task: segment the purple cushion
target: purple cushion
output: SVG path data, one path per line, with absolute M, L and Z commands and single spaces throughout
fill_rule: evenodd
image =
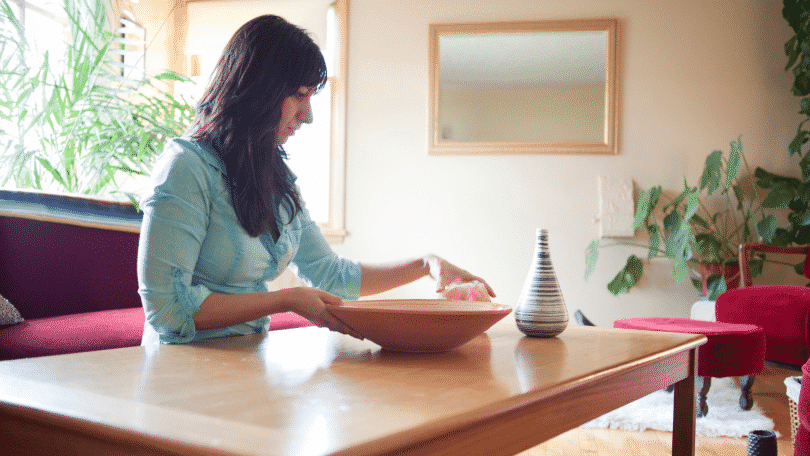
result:
M 0 294 L 14 304 L 24 319 L 38 319 L 78 313 L 141 307 L 141 299 L 138 294 L 137 257 L 139 233 L 119 231 L 12 217 L 0 216 Z
M 6 360 L 136 346 L 140 345 L 143 331 L 145 316 L 142 308 L 129 308 L 85 313 L 54 317 L 28 320 L 13 326 L 0 327 L 0 360 Z M 270 330 L 276 330 L 312 326 L 311 322 L 292 312 L 271 315 Z
M 0 329 L 0 360 L 4 360 L 62 354 L 134 346 L 140 345 L 145 320 L 143 308 L 132 308 L 108 310 L 37 319 L 27 319 L 22 323 Z

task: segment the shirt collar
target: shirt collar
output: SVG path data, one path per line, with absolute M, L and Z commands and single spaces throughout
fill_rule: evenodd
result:
M 220 153 L 222 145 L 218 137 L 211 142 L 204 140 L 195 140 L 193 141 L 187 138 L 180 138 L 197 145 L 201 152 L 200 156 L 206 161 L 206 163 L 218 170 L 223 176 L 227 177 L 227 173 L 226 168 Z M 297 182 L 297 175 L 291 171 L 293 182 Z
M 214 143 L 204 140 L 189 141 L 198 146 L 197 149 L 199 149 L 201 158 L 208 164 L 219 171 L 223 176 L 227 176 L 226 168 L 219 153 L 218 154 L 219 148 L 216 143 Z

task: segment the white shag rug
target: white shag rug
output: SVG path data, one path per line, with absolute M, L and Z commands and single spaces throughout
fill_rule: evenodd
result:
M 752 430 L 773 430 L 774 424 L 772 420 L 764 415 L 761 408 L 755 403 L 750 411 L 742 411 L 739 406 L 740 387 L 734 378 L 727 378 L 712 378 L 707 400 L 709 411 L 707 415 L 696 420 L 696 435 L 711 437 L 725 436 L 737 438 L 746 437 Z M 672 432 L 673 398 L 674 394 L 660 390 L 582 425 L 585 428 L 606 428 L 636 431 L 642 431 L 646 429 Z

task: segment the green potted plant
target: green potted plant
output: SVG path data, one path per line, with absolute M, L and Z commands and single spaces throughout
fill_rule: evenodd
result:
M 684 186 L 684 191 L 667 203 L 661 202 L 662 192 L 659 186 L 640 194 L 634 228 L 645 227 L 650 235 L 649 245 L 618 241 L 603 244 L 595 240 L 589 245 L 586 255 L 586 278 L 591 274 L 597 260 L 600 246 L 617 245 L 643 247 L 648 249 L 647 258 L 664 257 L 673 259 L 673 275 L 678 283 L 685 278 L 691 266 L 698 266 L 712 258 L 723 265 L 735 263 L 738 244 L 752 239 L 751 227 L 757 213 L 756 234 L 764 242 L 778 246 L 810 244 L 810 128 L 810 4 L 804 0 L 783 0 L 782 14 L 794 33 L 783 46 L 788 60 L 785 69 L 791 71 L 794 79 L 790 91 L 800 99 L 800 113 L 803 117 L 788 148 L 789 155 L 799 161 L 800 177 L 776 174 L 757 166 L 753 173 L 757 188 L 765 189 L 766 197 L 760 201 L 754 188 L 748 192 L 754 199 L 746 199 L 736 175 L 739 165 L 733 153 L 736 147 L 742 158 L 742 147 L 733 143 L 731 153 L 725 164 L 709 155 L 700 188 Z M 624 266 L 607 287 L 614 294 L 629 291 L 642 275 L 643 261 L 632 254 Z M 712 196 L 713 186 L 704 185 L 707 176 L 719 174 L 727 177 L 719 196 L 726 201 L 719 211 L 703 208 L 695 198 L 705 192 L 704 198 Z M 707 278 L 709 298 L 715 297 L 728 286 L 718 273 Z M 776 215 L 762 213 L 766 210 L 787 210 L 787 225 L 779 226 Z M 752 274 L 757 276 L 762 270 L 765 259 L 761 254 L 752 260 Z M 722 228 L 714 223 L 716 217 L 725 219 L 734 214 L 736 220 Z M 650 217 L 654 208 L 666 214 L 660 223 Z M 804 262 L 793 265 L 797 274 L 802 275 Z M 729 188 L 733 189 L 737 203 L 730 199 Z
M 639 193 L 633 228 L 643 228 L 648 236 L 647 243 L 618 240 L 593 240 L 586 251 L 586 279 L 593 273 L 601 248 L 611 246 L 630 246 L 646 250 L 646 259 L 669 258 L 673 263 L 673 278 L 680 284 L 693 270 L 700 271 L 702 279 L 693 278 L 694 285 L 709 299 L 713 299 L 728 288 L 735 275 L 738 281 L 738 250 L 741 243 L 754 240 L 754 225 L 758 231 L 763 227 L 761 220 L 767 220 L 752 182 L 741 180 L 738 176 L 739 167 L 749 168 L 742 151 L 742 142 L 740 138 L 732 142 L 728 156 L 718 149 L 707 156 L 699 186 L 690 186 L 685 179 L 682 191 L 671 199 L 659 185 Z M 644 261 L 632 253 L 624 265 L 607 287 L 612 294 L 627 292 L 636 284 L 643 272 Z M 757 258 L 753 263 L 758 264 L 763 259 Z
M 148 174 L 154 159 L 168 138 L 181 134 L 193 117 L 194 109 L 184 98 L 173 95 L 168 81 L 189 79 L 170 71 L 154 77 L 141 76 L 137 79 L 126 76 L 112 51 L 121 49 L 129 44 L 125 38 L 110 31 L 107 25 L 110 12 L 108 0 L 64 0 L 64 6 L 69 38 L 64 56 L 45 55 L 41 61 L 33 56 L 20 24 L 7 0 L 0 0 L 0 13 L 4 25 L 0 30 L 0 160 L 0 184 L 12 183 L 14 187 L 91 195 L 112 194 L 118 192 L 118 180 L 122 177 Z
M 796 135 L 787 148 L 790 156 L 798 159 L 800 177 L 786 176 L 768 172 L 760 168 L 755 171 L 758 186 L 769 191 L 763 202 L 763 207 L 771 209 L 787 209 L 787 226 L 779 227 L 776 219 L 772 214 L 767 221 L 767 227 L 762 232 L 763 240 L 774 245 L 784 246 L 793 244 L 804 245 L 810 243 L 810 155 L 807 144 L 810 139 L 807 123 L 810 118 L 810 4 L 803 0 L 784 0 L 782 13 L 784 18 L 795 33 L 783 46 L 788 60 L 785 70 L 791 70 L 794 78 L 790 91 L 800 99 L 800 113 L 803 117 L 798 127 Z M 797 273 L 801 274 L 802 263 L 797 266 Z

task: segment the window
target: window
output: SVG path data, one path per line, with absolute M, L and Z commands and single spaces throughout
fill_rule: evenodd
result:
M 329 70 L 328 85 L 313 98 L 314 124 L 305 126 L 286 146 L 290 158 L 289 163 L 296 175 L 309 211 L 330 243 L 341 243 L 346 234 L 344 227 L 345 157 L 345 115 L 348 0 L 286 0 L 282 2 L 269 2 L 262 0 L 246 0 L 235 3 L 228 0 L 189 1 L 166 9 L 167 18 L 172 18 L 176 9 L 185 9 L 182 22 L 162 21 L 153 25 L 154 4 L 134 3 L 124 0 L 121 4 L 124 10 L 116 32 L 119 36 L 118 45 L 112 52 L 120 55 L 117 60 L 123 75 L 138 78 L 146 68 L 144 42 L 156 47 L 146 55 L 161 55 L 160 40 L 152 44 L 136 17 L 148 28 L 174 27 L 182 40 L 169 41 L 164 53 L 169 56 L 186 55 L 184 68 L 172 68 L 190 75 L 198 84 L 188 87 L 181 83 L 174 84 L 175 93 L 192 98 L 203 89 L 224 45 L 236 29 L 248 20 L 261 14 L 277 14 L 313 33 L 324 52 Z M 24 34 L 36 48 L 35 54 L 42 56 L 47 50 L 51 66 L 62 64 L 58 59 L 64 59 L 69 30 L 62 0 L 7 0 L 24 27 Z M 146 185 L 138 177 L 116 178 L 119 192 L 139 194 Z M 22 130 L 19 124 L 3 121 L 0 115 L 0 132 Z M 0 25 L 0 33 L 8 33 L 13 30 L 6 22 Z M 38 134 L 31 129 L 25 136 L 26 143 L 29 136 Z M 34 146 L 38 139 L 32 136 L 30 143 Z M 7 175 L 8 171 L 0 170 L 0 174 Z
M 46 54 L 51 68 L 61 72 L 65 65 L 64 58 L 66 51 L 67 18 L 60 0 L 9 0 L 9 5 L 21 25 L 25 39 L 30 47 L 29 52 L 25 52 L 25 58 L 30 59 L 27 67 L 38 68 L 43 64 Z M 36 131 L 32 129 L 22 134 L 21 126 L 9 119 L 0 119 L 0 131 L 19 131 L 22 143 L 36 144 L 38 140 Z M 4 48 L 0 57 L 4 63 L 16 53 L 17 58 L 23 58 L 18 49 L 10 49 Z M 2 23 L 1 34 L 17 33 L 10 23 Z M 15 90 L 10 87 L 4 87 L 5 90 Z M 16 42 L 16 38 L 9 41 Z
M 152 153 L 159 145 L 131 138 L 152 138 L 149 124 L 139 112 L 146 109 L 133 95 L 140 80 L 128 85 L 124 78 L 133 74 L 122 71 L 124 64 L 103 53 L 112 49 L 138 57 L 126 47 L 135 43 L 132 31 L 138 27 L 121 27 L 118 32 L 126 34 L 110 43 L 111 6 L 102 0 L 3 0 L 0 49 L 3 64 L 0 79 L 0 184 L 13 188 L 30 188 L 53 192 L 98 194 L 123 193 L 122 181 L 134 172 L 148 173 Z M 125 14 L 128 1 L 115 5 Z M 162 121 L 161 116 L 151 116 L 148 121 Z M 138 62 L 130 58 L 127 63 Z
M 288 163 L 298 177 L 298 183 L 312 218 L 320 224 L 323 232 L 333 242 L 340 240 L 346 235 L 343 229 L 343 189 L 342 184 L 344 152 L 342 119 L 345 111 L 341 111 L 345 105 L 345 76 L 341 70 L 341 47 L 342 43 L 339 25 L 346 22 L 339 17 L 338 5 L 333 4 L 327 11 L 326 24 L 326 42 L 323 50 L 329 73 L 328 83 L 312 100 L 313 117 L 317 120 L 306 128 L 305 134 L 293 136 L 285 146 L 289 156 Z M 340 183 L 334 182 L 340 178 Z
M 127 9 L 131 7 L 125 2 L 121 10 L 118 26 L 115 30 L 119 37 L 115 47 L 110 50 L 111 54 L 119 54 L 119 61 L 115 64 L 120 65 L 121 71 L 121 76 L 125 79 L 133 81 L 141 81 L 146 78 L 145 57 L 146 32 L 144 27 L 137 22 L 132 12 Z
M 64 12 L 61 0 L 10 0 L 9 2 L 21 23 L 23 28 L 25 37 L 32 49 L 31 55 L 37 60 L 29 65 L 33 67 L 40 66 L 47 51 L 49 57 L 49 63 L 58 67 L 63 66 L 64 62 L 58 59 L 65 56 L 65 45 L 67 29 L 67 18 Z

